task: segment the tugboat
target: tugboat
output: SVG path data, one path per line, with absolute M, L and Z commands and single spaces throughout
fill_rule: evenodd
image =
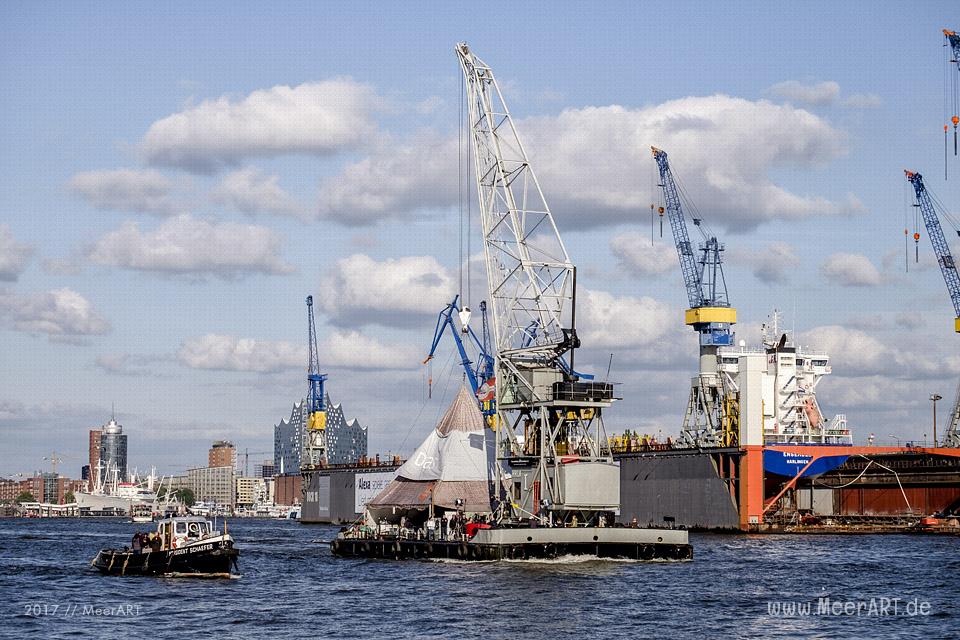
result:
M 104 575 L 148 575 L 230 577 L 232 568 L 237 569 L 238 550 L 234 546 L 234 539 L 228 534 L 226 523 L 222 532 L 214 530 L 212 523 L 205 518 L 196 516 L 168 517 L 158 522 L 157 532 L 149 535 L 137 533 L 130 547 L 119 549 L 102 549 L 90 563 Z

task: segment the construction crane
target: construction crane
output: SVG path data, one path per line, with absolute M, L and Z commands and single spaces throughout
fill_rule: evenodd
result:
M 467 132 L 471 138 L 481 223 L 493 332 L 496 414 L 491 424 L 496 433 L 497 515 L 501 521 L 535 520 L 543 523 L 594 522 L 619 508 L 619 472 L 608 450 L 600 447 L 606 442 L 601 413 L 614 402 L 613 384 L 582 382 L 574 372 L 574 352 L 581 345 L 576 330 L 576 268 L 571 262 L 491 68 L 476 56 L 465 43 L 458 43 L 455 49 L 465 80 L 468 115 Z M 569 365 L 561 364 L 567 355 Z
M 664 205 L 674 238 L 690 308 L 685 311 L 685 324 L 692 326 L 699 334 L 699 375 L 692 380 L 691 390 L 681 432 L 681 442 L 694 446 L 736 446 L 738 438 L 735 400 L 723 391 L 722 382 L 718 373 L 717 358 L 719 347 L 733 345 L 734 335 L 730 327 L 736 322 L 736 310 L 730 306 L 722 266 L 722 254 L 724 247 L 714 236 L 706 232 L 701 217 L 692 217 L 693 222 L 703 237 L 698 257 L 690 240 L 681 199 L 683 194 L 676 181 L 669 165 L 667 153 L 655 147 L 651 147 L 659 172 Z
M 305 459 L 301 466 L 306 469 L 312 469 L 323 465 L 326 452 L 326 414 L 324 386 L 327 376 L 319 372 L 319 363 L 315 323 L 312 296 L 307 296 L 309 360 L 307 373 L 308 387 L 307 403 L 308 407 L 308 416 L 306 432 Z
M 960 107 L 960 94 L 958 74 L 960 70 L 960 36 L 953 30 L 943 29 L 945 40 L 944 46 L 947 53 L 945 62 L 946 66 L 945 73 L 945 108 L 952 112 L 944 114 L 949 117 L 953 126 L 954 140 L 954 155 L 958 155 L 958 125 L 960 125 L 960 116 L 957 111 Z M 945 164 L 947 152 L 947 137 L 948 125 L 944 123 L 944 140 Z M 954 73 L 954 66 L 958 73 Z
M 423 364 L 427 364 L 433 359 L 444 333 L 448 329 L 458 351 L 465 376 L 474 394 L 477 398 L 482 412 L 487 417 L 495 415 L 495 399 L 491 397 L 494 380 L 494 359 L 490 352 L 489 332 L 487 322 L 486 301 L 480 302 L 481 322 L 481 335 L 477 336 L 469 324 L 469 310 L 461 310 L 458 304 L 460 296 L 456 294 L 452 301 L 439 314 L 430 351 Z M 461 336 L 466 336 L 477 351 L 477 359 L 476 364 L 471 360 Z M 460 321 L 460 330 L 456 328 L 453 318 L 455 314 Z
M 960 275 L 946 239 L 939 219 L 934 201 L 924 183 L 921 174 L 905 169 L 905 174 L 914 189 L 917 202 L 914 206 L 919 208 L 951 300 L 955 314 L 954 331 L 960 333 Z M 943 445 L 950 447 L 960 447 L 960 389 L 959 385 Z

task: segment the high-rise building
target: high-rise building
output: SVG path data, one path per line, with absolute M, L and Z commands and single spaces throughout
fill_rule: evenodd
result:
M 100 457 L 100 448 L 102 431 L 99 429 L 93 429 L 89 431 L 89 447 L 88 452 L 89 460 L 90 474 L 88 479 L 89 483 L 88 489 L 93 490 L 99 484 L 101 476 Z
M 118 481 L 127 481 L 127 435 L 122 433 L 122 425 L 118 424 L 113 417 L 109 422 L 102 427 L 100 436 L 99 457 L 101 468 L 111 475 L 105 478 L 108 481 L 112 480 L 112 473 L 115 469 Z M 101 475 L 101 481 L 105 480 Z
M 366 456 L 368 451 L 367 427 L 362 427 L 356 418 L 347 421 L 341 404 L 333 404 L 328 394 L 325 400 L 327 408 L 326 433 L 327 447 L 326 456 L 327 464 L 351 464 Z M 308 409 L 306 402 L 302 400 L 294 404 L 289 420 L 282 420 L 274 428 L 275 439 L 274 452 L 274 473 L 280 475 L 293 475 L 298 474 L 303 455 L 305 440 L 304 424 L 306 424 Z
M 221 440 L 214 442 L 208 453 L 208 467 L 236 467 L 236 450 L 233 444 L 228 441 Z
M 236 477 L 236 504 L 239 506 L 249 507 L 257 503 L 259 497 L 266 501 L 266 486 L 262 478 L 248 477 Z

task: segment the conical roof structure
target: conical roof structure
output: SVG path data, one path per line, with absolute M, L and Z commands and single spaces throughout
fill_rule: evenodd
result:
M 398 470 L 396 478 L 379 494 L 367 504 L 368 509 L 375 510 L 382 507 L 427 508 L 432 503 L 435 507 L 456 508 L 457 500 L 463 500 L 463 509 L 468 512 L 490 512 L 490 501 L 484 433 L 485 423 L 474 396 L 463 386 L 440 421 L 406 463 Z

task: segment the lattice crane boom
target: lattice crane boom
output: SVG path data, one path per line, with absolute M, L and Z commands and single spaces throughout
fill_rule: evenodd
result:
M 474 161 L 492 311 L 494 342 L 500 356 L 522 351 L 531 357 L 551 358 L 569 349 L 573 340 L 573 291 L 574 269 L 516 129 L 492 70 L 471 52 L 465 43 L 459 43 L 455 49 L 466 80 L 469 124 L 475 154 Z M 532 321 L 539 327 L 535 339 L 525 345 L 526 330 Z
M 655 147 L 650 147 L 657 163 L 665 205 L 676 247 L 690 307 L 686 312 L 685 321 L 701 334 L 701 347 L 708 347 L 728 345 L 732 343 L 732 335 L 729 325 L 736 322 L 736 310 L 730 306 L 726 284 L 722 268 L 722 252 L 724 248 L 715 237 L 704 234 L 704 242 L 700 247 L 700 256 L 698 260 L 689 237 L 679 189 L 669 164 L 667 153 Z M 694 218 L 694 224 L 700 227 L 700 220 Z
M 931 197 L 923 181 L 922 175 L 905 169 L 905 175 L 914 188 L 918 206 L 920 211 L 950 297 L 955 313 L 955 330 L 960 333 L 960 279 L 955 262 L 944 234 Z
M 308 407 L 308 419 L 306 427 L 306 461 L 304 466 L 312 468 L 322 465 L 326 450 L 326 441 L 325 437 L 326 421 L 325 393 L 324 388 L 327 375 L 320 373 L 315 321 L 312 296 L 307 296 L 306 301 L 308 313 L 308 342 L 309 354 L 307 375 L 308 385 L 307 403 Z
M 464 76 L 467 96 L 468 131 L 472 144 L 492 320 L 496 414 L 489 420 L 496 433 L 495 448 L 499 518 L 513 520 L 533 519 L 546 522 L 596 521 L 619 508 L 619 476 L 609 451 L 600 445 L 606 441 L 600 412 L 614 401 L 611 383 L 583 382 L 574 369 L 574 351 L 580 344 L 576 331 L 576 270 L 568 255 L 492 70 L 462 42 L 454 48 Z M 576 501 L 576 483 L 594 486 L 590 498 Z

